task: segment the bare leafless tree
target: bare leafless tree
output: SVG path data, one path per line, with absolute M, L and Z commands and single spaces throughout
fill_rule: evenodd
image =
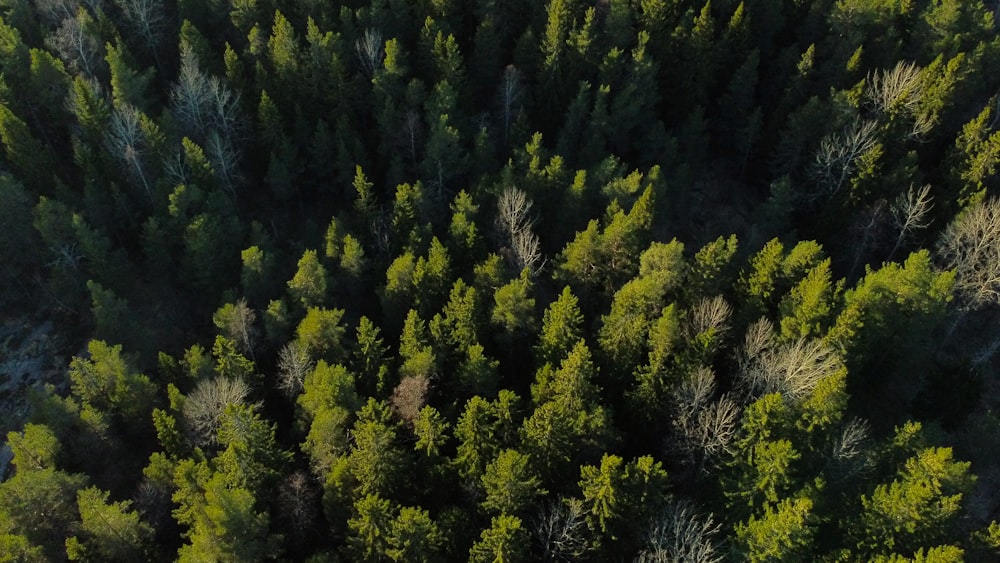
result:
M 238 350 L 253 360 L 256 341 L 259 335 L 259 331 L 255 324 L 257 317 L 255 312 L 248 304 L 245 298 L 240 298 L 231 307 L 227 305 L 216 314 L 213 319 L 214 324 L 220 329 L 222 334 L 237 344 Z
M 503 138 L 505 145 L 508 141 L 511 127 L 520 107 L 523 96 L 523 87 L 520 72 L 512 65 L 508 65 L 504 71 L 499 92 L 499 101 L 501 117 L 503 125 Z
M 1000 302 L 1000 200 L 994 197 L 976 204 L 962 212 L 943 232 L 936 248 L 937 255 L 947 269 L 953 270 L 956 274 L 955 289 L 964 308 L 973 310 Z
M 914 63 L 900 60 L 891 70 L 878 70 L 868 75 L 866 82 L 865 95 L 874 106 L 875 110 L 881 113 L 889 113 L 899 111 L 914 113 L 917 109 L 923 95 L 924 85 L 921 75 L 921 69 Z
M 47 26 L 54 27 L 60 24 L 67 19 L 76 17 L 79 10 L 84 9 L 89 10 L 90 14 L 95 14 L 101 8 L 102 0 L 57 0 L 32 0 L 35 7 L 35 12 L 38 16 L 40 21 Z
M 728 329 L 728 323 L 732 313 L 732 308 L 721 295 L 710 298 L 705 298 L 699 301 L 688 313 L 688 320 L 689 332 L 693 336 L 710 332 L 714 332 L 720 338 Z
M 737 430 L 737 425 L 740 413 L 740 407 L 728 395 L 724 395 L 698 412 L 692 435 L 695 439 L 697 445 L 702 452 L 704 462 L 713 462 L 720 459 L 722 455 L 731 451 L 732 442 Z
M 207 445 L 215 443 L 222 416 L 229 405 L 243 404 L 246 400 L 250 393 L 250 387 L 242 379 L 219 376 L 214 378 L 200 381 L 190 395 L 185 399 L 182 409 L 183 418 L 190 433 L 192 441 L 198 445 Z
M 647 535 L 646 545 L 636 559 L 636 563 L 715 563 L 723 560 L 723 555 L 713 542 L 720 529 L 720 525 L 715 522 L 712 515 L 700 516 L 689 501 L 680 500 L 670 503 L 657 519 L 653 522 Z
M 283 480 L 278 489 L 278 502 L 279 512 L 288 524 L 288 528 L 296 539 L 301 540 L 306 538 L 318 520 L 318 503 L 319 492 L 305 471 L 297 470 Z
M 843 369 L 843 363 L 836 351 L 822 340 L 810 338 L 800 338 L 791 342 L 780 342 L 774 337 L 773 329 L 768 321 L 762 319 L 748 330 L 743 348 L 738 355 L 739 368 L 734 386 L 747 402 L 764 394 L 780 393 L 790 400 L 796 401 L 805 398 L 822 379 Z
M 533 203 L 525 192 L 515 187 L 506 187 L 498 200 L 498 212 L 497 225 L 508 246 L 510 253 L 510 260 L 517 271 L 528 269 L 532 275 L 537 275 L 544 265 L 544 258 L 542 254 L 540 241 L 533 231 L 534 219 L 531 213 Z
M 881 199 L 860 209 L 851 217 L 851 222 L 848 230 L 852 239 L 857 242 L 853 243 L 854 251 L 854 259 L 847 277 L 851 280 L 859 268 L 868 262 L 867 257 L 869 251 L 876 242 L 884 239 L 884 233 L 886 226 L 886 201 Z
M 81 74 L 87 79 L 95 79 L 98 67 L 102 60 L 102 46 L 98 41 L 87 29 L 92 25 L 92 17 L 82 8 L 77 12 L 61 20 L 58 27 L 45 41 L 47 46 L 54 51 L 70 70 Z
M 936 119 L 935 113 L 926 109 L 923 103 L 925 88 L 925 82 L 922 69 L 912 62 L 900 61 L 892 69 L 876 71 L 868 76 L 865 96 L 879 114 L 901 114 L 912 120 L 912 127 L 906 137 L 920 139 L 934 126 Z
M 678 412 L 677 419 L 685 422 L 694 420 L 699 412 L 708 405 L 716 391 L 716 378 L 711 369 L 706 367 L 700 367 L 684 379 L 678 388 L 676 395 L 676 408 Z
M 279 352 L 278 362 L 277 387 L 287 398 L 294 399 L 303 391 L 305 376 L 313 369 L 314 363 L 305 346 L 296 341 L 292 341 L 285 345 Z
M 723 454 L 730 451 L 732 441 L 735 436 L 740 409 L 736 402 L 726 395 L 713 402 L 711 400 L 716 391 L 716 382 L 714 373 L 709 368 L 701 367 L 685 378 L 674 395 L 673 400 L 675 413 L 672 422 L 675 434 L 674 439 L 668 446 L 686 456 L 686 461 L 702 469 L 722 458 Z
M 864 443 L 867 440 L 870 433 L 870 428 L 867 422 L 857 418 L 853 418 L 843 428 L 840 435 L 833 445 L 832 454 L 833 459 L 840 461 L 853 459 L 865 452 Z
M 867 422 L 857 418 L 852 418 L 843 427 L 831 447 L 830 463 L 827 473 L 829 478 L 836 482 L 842 482 L 869 470 L 874 466 L 874 461 L 870 454 L 871 449 L 869 444 L 870 428 Z
M 385 54 L 384 49 L 384 45 L 381 32 L 376 29 L 368 28 L 361 37 L 357 38 L 355 42 L 355 51 L 362 69 L 369 79 L 374 75 L 375 71 L 381 67 Z
M 813 172 L 819 184 L 820 190 L 816 197 L 830 196 L 837 193 L 856 171 L 858 160 L 876 145 L 877 124 L 873 121 L 855 121 L 842 132 L 828 135 L 822 140 L 814 160 Z
M 896 242 L 888 257 L 890 261 L 896 252 L 909 236 L 915 231 L 927 228 L 931 222 L 930 213 L 934 206 L 933 198 L 930 194 L 930 184 L 915 190 L 912 184 L 905 194 L 901 194 L 893 203 L 890 209 L 894 225 L 898 231 Z
M 174 116 L 185 128 L 192 139 L 201 142 L 206 140 L 210 131 L 215 130 L 218 134 L 231 142 L 235 140 L 242 121 L 239 106 L 238 97 L 216 77 L 205 74 L 200 68 L 198 59 L 193 50 L 185 44 L 181 47 L 181 64 L 178 80 L 171 92 L 171 109 Z
M 575 499 L 555 500 L 546 505 L 538 517 L 535 532 L 545 561 L 576 561 L 587 552 L 587 529 L 584 510 L 579 500 Z
M 207 134 L 205 149 L 207 157 L 220 184 L 232 197 L 236 198 L 236 186 L 239 176 L 238 167 L 240 156 L 239 152 L 233 144 L 230 138 L 220 134 L 218 130 L 214 129 Z
M 402 127 L 402 144 L 406 147 L 412 164 L 416 165 L 418 162 L 417 158 L 418 156 L 417 150 L 420 145 L 424 134 L 422 118 L 417 111 L 409 110 L 404 117 Z
M 127 104 L 120 104 L 112 113 L 106 136 L 106 145 L 112 155 L 123 164 L 130 178 L 142 187 L 148 197 L 152 200 L 152 182 L 147 173 L 144 157 L 147 148 L 145 136 L 141 123 L 141 113 L 134 107 Z
M 166 21 L 166 16 L 163 0 L 115 0 L 121 11 L 127 27 L 139 38 L 152 55 L 158 67 L 159 65 L 158 49 L 165 33 Z

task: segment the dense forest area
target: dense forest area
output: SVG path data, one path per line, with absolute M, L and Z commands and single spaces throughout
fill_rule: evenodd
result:
M 3 427 L 11 460 L 0 474 L 0 561 L 738 561 L 996 561 L 1000 545 L 1000 1 L 962 0 L 0 0 L 0 279 Z M 37 335 L 36 360 L 20 362 L 26 333 Z

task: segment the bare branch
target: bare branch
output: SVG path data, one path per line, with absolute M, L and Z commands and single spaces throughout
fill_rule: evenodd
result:
M 711 369 L 706 367 L 700 367 L 683 381 L 678 389 L 676 396 L 678 419 L 686 422 L 694 419 L 697 415 L 710 401 L 716 390 L 716 381 L 715 376 Z
M 513 65 L 509 65 L 505 68 L 499 92 L 501 115 L 503 122 L 503 130 L 504 142 L 506 143 L 509 137 L 510 130 L 523 96 L 523 89 L 520 72 Z
M 852 418 L 845 426 L 833 446 L 832 456 L 834 460 L 843 461 L 853 459 L 864 453 L 865 449 L 863 445 L 868 438 L 870 431 L 869 425 L 862 419 Z
M 542 547 L 543 558 L 547 561 L 575 561 L 584 555 L 587 550 L 587 530 L 584 510 L 580 502 L 576 498 L 552 502 L 547 505 L 539 516 L 536 527 L 536 535 Z
M 49 27 L 53 27 L 60 24 L 67 19 L 76 17 L 78 13 L 81 9 L 88 8 L 90 13 L 96 13 L 101 8 L 102 0 L 84 0 L 81 5 L 81 0 L 33 0 L 37 14 L 42 23 Z
M 181 66 L 177 81 L 171 92 L 171 109 L 174 116 L 186 129 L 189 137 L 199 142 L 204 142 L 213 129 L 231 144 L 235 139 L 242 123 L 238 97 L 216 77 L 207 75 L 201 71 L 197 57 L 191 48 L 182 44 Z
M 115 0 L 123 15 L 127 26 L 140 38 L 157 62 L 159 61 L 157 51 L 164 34 L 166 23 L 166 17 L 163 0 Z

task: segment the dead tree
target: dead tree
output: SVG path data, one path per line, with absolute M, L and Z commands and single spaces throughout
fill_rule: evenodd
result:
M 927 228 L 931 221 L 930 213 L 933 208 L 933 198 L 930 194 L 930 185 L 925 185 L 918 190 L 911 186 L 905 194 L 901 194 L 893 203 L 890 209 L 894 226 L 898 232 L 896 241 L 886 260 L 891 260 L 900 247 L 913 232 Z
M 182 409 L 183 418 L 191 436 L 192 441 L 197 445 L 207 445 L 215 443 L 223 415 L 229 405 L 243 404 L 250 393 L 250 386 L 241 379 L 219 376 L 212 379 L 207 379 L 200 382 L 185 400 Z
M 498 228 L 505 240 L 507 247 L 510 252 L 509 260 L 517 271 L 528 270 L 533 275 L 537 275 L 544 265 L 544 259 L 541 249 L 540 241 L 533 231 L 534 220 L 531 213 L 533 203 L 525 192 L 515 187 L 507 187 L 500 196 L 498 203 L 498 215 L 497 222 Z
M 96 72 L 103 58 L 101 52 L 101 45 L 94 36 L 89 33 L 88 28 L 93 22 L 91 16 L 81 8 L 77 13 L 61 20 L 57 29 L 45 41 L 46 45 L 56 53 L 64 62 L 69 69 L 81 74 L 88 79 L 96 79 Z
M 712 515 L 700 516 L 689 502 L 681 500 L 671 503 L 651 525 L 647 536 L 646 545 L 636 559 L 636 563 L 715 563 L 723 560 L 723 554 L 714 543 L 714 538 L 722 527 L 715 522 Z
M 877 124 L 873 121 L 855 121 L 842 132 L 828 135 L 822 140 L 814 160 L 813 173 L 820 185 L 821 190 L 817 197 L 830 196 L 837 194 L 856 171 L 858 160 L 867 152 L 877 145 Z
M 144 157 L 146 150 L 146 143 L 145 134 L 141 125 L 141 113 L 135 108 L 126 104 L 122 104 L 112 112 L 106 137 L 106 144 L 111 154 L 123 164 L 131 180 L 141 185 L 147 196 L 152 201 L 152 184 L 151 179 L 147 177 L 147 172 Z

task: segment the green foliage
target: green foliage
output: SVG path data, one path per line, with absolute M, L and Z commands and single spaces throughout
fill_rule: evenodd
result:
M 603 548 L 613 550 L 612 545 L 628 545 L 628 541 L 635 541 L 638 530 L 630 523 L 646 521 L 657 514 L 666 501 L 667 475 L 661 464 L 646 456 L 627 462 L 618 456 L 605 454 L 602 458 L 599 466 L 586 465 L 581 467 L 581 478 L 579 485 L 583 495 L 583 503 L 589 528 L 597 534 L 598 542 L 608 542 Z
M 78 397 L 84 406 L 119 416 L 123 424 L 132 425 L 145 421 L 151 409 L 155 388 L 148 377 L 135 373 L 128 358 L 123 355 L 121 346 L 110 346 L 103 341 L 95 340 L 88 344 L 89 359 L 75 357 L 70 365 L 69 375 L 74 396 Z
M 543 315 L 541 331 L 534 353 L 540 362 L 555 365 L 561 362 L 583 336 L 583 326 L 584 318 L 580 311 L 578 300 L 567 285 L 562 291 L 557 299 L 550 304 Z
M 31 470 L 26 467 L 0 485 L 0 529 L 9 536 L 21 536 L 12 540 L 18 550 L 32 554 L 43 553 L 46 560 L 60 560 L 64 554 L 64 539 L 69 537 L 79 518 L 76 503 L 76 493 L 88 483 L 85 476 L 66 473 L 53 468 Z M 18 461 L 15 457 L 13 462 L 17 467 Z
M 812 517 L 813 503 L 809 498 L 787 498 L 775 505 L 766 505 L 761 516 L 753 516 L 745 523 L 737 524 L 736 535 L 742 555 L 750 561 L 798 561 L 811 545 L 816 530 L 809 525 Z
M 328 283 L 326 270 L 319 260 L 316 250 L 306 250 L 298 264 L 298 269 L 295 275 L 288 283 L 289 292 L 292 298 L 302 303 L 303 307 L 307 308 L 318 307 L 324 304 Z
M 531 469 L 529 456 L 513 450 L 508 449 L 503 451 L 491 462 L 487 465 L 482 477 L 482 488 L 486 496 L 480 505 L 488 512 L 495 514 L 517 515 L 526 513 L 539 496 L 545 494 L 545 490 L 540 487 L 541 482 Z
M 514 446 L 517 437 L 518 409 L 519 398 L 510 390 L 504 390 L 499 393 L 498 399 L 491 402 L 479 396 L 475 396 L 468 400 L 456 424 L 454 434 L 458 444 L 454 462 L 460 476 L 468 481 L 477 482 L 481 480 L 488 464 L 494 460 L 504 449 Z
M 18 471 L 42 470 L 47 468 L 54 469 L 60 448 L 59 440 L 52 431 L 44 425 L 32 424 L 27 424 L 22 433 L 14 432 L 9 432 L 6 437 Z
M 269 517 L 266 512 L 258 512 L 255 508 L 254 495 L 247 489 L 230 487 L 224 474 L 217 473 L 198 484 L 191 498 L 183 494 L 185 487 L 181 485 L 173 500 L 181 505 L 175 512 L 175 516 L 181 523 L 190 526 L 187 536 L 188 542 L 178 550 L 178 561 L 264 561 L 279 554 L 279 538 L 268 534 Z M 178 468 L 178 478 L 182 477 L 182 468 Z
M 311 307 L 307 311 L 305 316 L 296 328 L 297 341 L 301 344 L 311 357 L 333 361 L 338 361 L 346 357 L 346 344 L 343 339 L 347 329 L 341 323 L 345 311 L 341 309 L 328 309 L 316 307 Z
M 983 515 L 995 510 L 996 404 L 989 378 L 1000 343 L 989 306 L 995 289 L 990 220 L 976 224 L 997 186 L 999 67 L 995 2 L 863 0 L 773 2 L 638 0 L 288 2 L 275 0 L 0 1 L 0 305 L 0 408 L 13 458 L 0 485 L 0 560 L 161 560 L 204 561 L 305 560 L 413 561 L 622 560 L 948 561 L 988 559 L 997 542 Z M 973 466 L 985 472 L 973 499 Z
M 153 528 L 141 520 L 138 514 L 130 509 L 130 501 L 108 503 L 108 493 L 92 487 L 78 492 L 77 500 L 81 521 L 81 535 L 67 539 L 67 552 L 71 560 L 121 561 L 142 559 L 147 556 L 149 545 L 153 535 Z
M 354 413 L 361 407 L 362 402 L 355 388 L 355 381 L 353 375 L 340 365 L 331 366 L 321 359 L 312 370 L 306 374 L 303 383 L 303 392 L 298 398 L 297 403 L 301 411 L 299 419 L 304 425 L 308 425 L 308 432 L 305 441 L 301 446 L 302 451 L 309 455 L 314 471 L 320 475 L 325 475 L 338 456 L 345 454 L 348 450 L 349 442 L 348 434 Z
M 869 554 L 886 554 L 892 551 L 908 553 L 922 547 L 934 546 L 944 538 L 960 511 L 962 495 L 970 491 L 975 480 L 968 472 L 970 463 L 953 461 L 951 448 L 928 448 L 919 451 L 901 467 L 897 478 L 890 483 L 878 485 L 871 494 L 862 496 L 861 526 L 857 536 L 859 548 Z
M 494 304 L 491 317 L 492 323 L 502 329 L 504 334 L 511 337 L 532 331 L 535 320 L 535 299 L 530 296 L 532 284 L 528 270 L 523 270 L 519 278 L 497 289 L 494 294 Z
M 483 530 L 479 541 L 474 544 L 469 552 L 469 562 L 486 563 L 499 561 L 508 562 L 528 561 L 528 532 L 524 528 L 520 519 L 514 516 L 506 515 L 492 517 L 490 528 Z

